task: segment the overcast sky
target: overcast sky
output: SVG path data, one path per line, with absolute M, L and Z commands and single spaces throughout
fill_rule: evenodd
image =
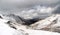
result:
M 24 9 L 29 8 L 40 5 L 47 6 L 51 6 L 49 7 L 54 6 L 52 7 L 59 5 L 60 5 L 60 0 L 0 0 L 0 10 L 11 10 L 21 8 L 19 9 L 23 8 L 21 9 L 26 8 Z
M 30 16 L 33 15 L 34 16 L 34 14 L 33 14 L 35 12 L 36 12 L 35 15 L 37 15 L 38 13 L 40 14 L 40 13 L 51 13 L 53 11 L 54 14 L 56 14 L 56 13 L 60 13 L 60 0 L 0 0 L 0 14 L 2 11 L 3 13 L 5 12 L 5 13 L 19 13 L 19 14 L 24 16 L 24 15 L 26 16 L 25 14 L 30 15 Z M 26 11 L 27 7 L 29 10 Z M 31 8 L 33 8 L 32 10 Z M 39 5 L 41 5 L 39 6 Z M 57 11 L 59 11 L 57 12 Z M 24 10 L 25 9 L 25 10 Z M 21 10 L 22 10 L 22 11 Z M 53 10 L 54 10 L 54 11 Z M 33 12 L 33 13 L 32 12 Z M 36 13 L 37 13 L 37 14 Z
M 12 5 L 18 6 L 23 8 L 24 7 L 30 7 L 36 5 L 54 5 L 59 4 L 60 0 L 0 0 L 0 4 L 2 5 L 6 5 L 4 4 L 9 5 L 11 4 Z

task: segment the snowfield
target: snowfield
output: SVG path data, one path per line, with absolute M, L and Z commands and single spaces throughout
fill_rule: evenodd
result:
M 10 20 L 7 20 L 7 19 L 2 19 L 0 18 L 0 35 L 60 35 L 60 33 L 57 33 L 57 32 L 49 32 L 49 31 L 43 31 L 43 30 L 33 30 L 33 29 L 27 29 L 23 27 L 20 27 L 21 26 L 17 27 L 17 29 L 12 28 L 7 23 Z M 38 28 L 43 27 L 50 24 L 54 20 L 57 18 L 57 16 L 55 17 L 55 16 L 52 16 L 52 17 L 51 16 L 45 19 L 44 19 L 44 21 L 41 22 L 41 21 L 40 22 L 42 23 L 43 22 L 43 24 Z M 39 21 L 36 23 L 39 24 Z M 49 18 L 49 21 L 48 21 L 48 18 Z M 44 24 L 44 22 L 47 22 Z M 45 21 L 45 20 L 47 20 Z M 52 19 L 52 20 L 51 20 Z M 47 21 L 48 21 L 48 22 Z M 46 24 L 47 23 L 47 24 Z M 16 26 L 15 26 L 16 27 Z
M 9 21 L 8 20 L 0 19 L 0 35 L 23 35 L 21 30 L 20 32 L 14 29 L 9 27 L 9 26 L 5 23 Z

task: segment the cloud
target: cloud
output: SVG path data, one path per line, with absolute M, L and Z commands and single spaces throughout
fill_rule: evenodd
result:
M 19 15 L 26 18 L 27 16 L 27 18 L 34 17 L 38 17 L 43 15 L 45 18 L 45 16 L 49 16 L 50 14 L 50 12 L 51 14 L 54 9 L 55 11 L 59 9 L 54 7 L 58 5 L 60 5 L 60 0 L 0 0 L 0 11 L 4 13 L 4 12 L 9 14 L 10 13 L 20 14 Z M 41 7 L 37 6 L 39 5 L 43 6 Z M 34 9 L 30 9 L 33 8 L 34 7 Z M 36 9 L 35 7 L 36 5 Z M 52 8 L 52 6 L 53 6 L 53 7 Z M 29 9 L 31 10 L 28 10 Z M 22 10 L 24 11 L 21 11 Z M 26 10 L 28 11 L 25 11 Z M 54 13 L 55 13 L 55 12 L 54 11 Z M 47 14 L 46 15 L 46 13 L 47 13 Z
M 60 3 L 60 0 L 0 0 L 0 3 L 5 4 L 5 3 L 9 5 L 9 4 L 20 7 L 20 8 L 23 7 L 21 8 L 26 7 L 31 7 L 31 6 L 43 4 L 44 5 L 49 5 L 53 4 L 53 5 L 58 3 L 59 1 Z
M 55 9 L 55 7 L 49 7 L 41 6 L 37 6 L 35 7 L 27 10 L 23 10 L 19 12 L 17 12 L 18 14 L 17 15 L 19 15 L 25 18 L 25 19 L 34 18 L 44 18 L 51 15 L 52 13 Z M 16 14 L 16 12 L 14 13 Z
M 55 10 L 54 9 L 53 14 L 60 14 L 60 5 L 58 6 L 57 6 Z

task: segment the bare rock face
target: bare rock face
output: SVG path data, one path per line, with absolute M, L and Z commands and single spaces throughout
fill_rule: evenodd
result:
M 22 21 L 26 22 L 22 24 L 24 25 L 28 25 L 27 26 L 31 25 L 40 20 L 42 19 L 37 18 L 33 18 L 31 19 L 26 19 Z

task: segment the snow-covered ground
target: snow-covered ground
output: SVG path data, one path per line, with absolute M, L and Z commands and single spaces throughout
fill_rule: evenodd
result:
M 0 19 L 0 35 L 25 35 L 21 33 L 23 32 L 22 31 L 18 31 L 8 26 L 10 25 L 7 24 L 8 20 L 2 19 Z
M 0 20 L 0 35 L 25 35 L 21 33 L 23 33 L 21 30 L 20 32 L 12 28 L 11 28 L 6 24 L 7 20 L 1 19 Z M 28 33 L 28 35 L 60 35 L 59 33 L 55 33 L 46 31 L 36 30 L 29 30 L 27 29 L 24 31 Z
M 9 24 L 6 23 L 9 21 L 8 19 L 5 19 L 6 17 L 5 18 L 0 18 L 0 35 L 60 35 L 60 33 L 57 33 L 57 32 L 49 32 L 49 31 L 43 31 L 43 30 L 33 30 L 33 29 L 27 29 L 26 27 L 21 25 L 21 27 L 17 25 L 14 25 L 17 29 L 15 29 L 9 26 Z M 36 28 L 38 27 L 38 28 L 43 28 L 49 25 L 48 25 L 58 18 L 57 23 L 52 26 L 55 26 L 56 28 L 57 24 L 59 24 L 59 20 L 60 20 L 59 15 L 53 15 L 43 20 L 36 22 L 35 24 L 40 24 L 40 25 L 37 26 Z M 38 27 L 38 26 L 40 26 L 40 27 Z M 40 24 L 41 23 L 41 24 Z M 58 25 L 59 26 L 59 25 Z M 30 27 L 29 27 L 30 28 Z M 52 27 L 53 28 L 53 27 Z M 54 29 L 53 30 L 54 30 Z
M 26 30 L 27 33 L 28 31 L 29 35 L 60 35 L 60 33 L 52 32 L 47 31 L 37 30 Z

